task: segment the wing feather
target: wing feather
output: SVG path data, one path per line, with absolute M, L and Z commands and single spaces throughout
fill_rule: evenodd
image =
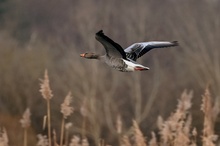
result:
M 135 61 L 140 57 L 144 55 L 146 53 L 152 49 L 157 48 L 162 48 L 169 47 L 178 46 L 178 42 L 176 41 L 171 42 L 161 41 L 154 41 L 150 42 L 146 42 L 136 43 L 130 46 L 124 50 L 126 52 L 128 59 L 130 55 L 131 56 L 133 56 L 133 58 L 129 58 Z
M 118 44 L 105 35 L 104 34 L 102 30 L 100 30 L 100 31 L 96 33 L 96 37 L 95 37 L 104 47 L 108 56 L 110 56 L 120 58 L 126 59 L 126 55 L 122 47 Z

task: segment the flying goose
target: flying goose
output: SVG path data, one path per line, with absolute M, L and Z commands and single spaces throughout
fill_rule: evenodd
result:
M 149 68 L 137 63 L 136 62 L 137 59 L 152 49 L 157 48 L 170 47 L 179 45 L 177 41 L 170 42 L 162 41 L 158 41 L 146 42 L 136 43 L 130 46 L 124 50 L 120 45 L 115 42 L 105 35 L 104 34 L 102 30 L 98 31 L 100 32 L 97 32 L 95 37 L 104 47 L 106 51 L 106 55 L 100 55 L 93 53 L 86 53 L 80 54 L 81 57 L 89 59 L 96 59 L 100 60 L 105 63 L 109 66 L 123 72 L 141 71 L 148 70 L 149 70 Z

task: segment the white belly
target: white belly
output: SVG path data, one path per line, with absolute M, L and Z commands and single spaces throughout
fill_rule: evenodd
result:
M 123 59 L 124 63 L 125 62 L 127 66 L 126 69 L 125 67 L 126 71 L 130 72 L 135 71 L 135 68 L 138 67 L 143 68 L 149 70 L 149 68 L 144 66 L 140 64 L 138 64 L 134 62 L 128 61 Z

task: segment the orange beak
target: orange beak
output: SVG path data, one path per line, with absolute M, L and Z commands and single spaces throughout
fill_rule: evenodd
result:
M 85 53 L 81 54 L 80 53 L 80 57 L 85 57 Z

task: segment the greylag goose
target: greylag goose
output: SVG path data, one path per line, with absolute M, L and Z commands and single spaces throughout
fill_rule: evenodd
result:
M 93 53 L 86 53 L 80 54 L 81 57 L 89 59 L 96 59 L 100 60 L 105 63 L 111 67 L 123 72 L 141 71 L 148 70 L 149 70 L 149 68 L 137 63 L 136 62 L 137 59 L 149 51 L 154 48 L 159 48 L 177 46 L 179 42 L 175 41 L 171 42 L 159 41 L 136 43 L 130 46 L 124 50 L 120 45 L 115 42 L 105 35 L 104 34 L 102 30 L 98 31 L 100 32 L 97 32 L 95 37 L 104 47 L 106 51 L 106 55 L 100 55 Z

